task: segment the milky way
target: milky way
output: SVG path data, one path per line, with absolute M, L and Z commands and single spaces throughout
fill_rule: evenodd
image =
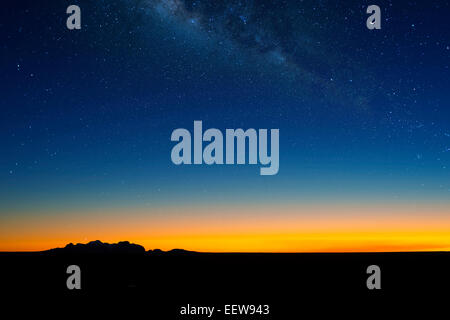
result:
M 356 0 L 345 1 L 309 0 L 287 1 L 99 0 L 80 2 L 82 13 L 82 30 L 67 31 L 65 4 L 41 6 L 37 1 L 10 2 L 14 10 L 3 10 L 2 26 L 6 35 L 1 48 L 3 68 L 0 77 L 2 85 L 2 156 L 0 162 L 0 210 L 22 210 L 24 206 L 47 208 L 112 204 L 152 205 L 156 203 L 192 203 L 286 201 L 363 198 L 369 201 L 447 200 L 450 188 L 450 126 L 448 87 L 450 47 L 446 14 L 448 2 L 381 1 L 382 30 L 367 30 L 366 3 Z M 225 128 L 280 128 L 280 171 L 269 183 L 259 181 L 252 168 L 211 167 L 206 170 L 195 168 L 179 170 L 170 163 L 170 134 L 174 129 L 190 127 L 194 120 L 202 120 L 206 127 Z
M 144 2 L 146 6 L 160 17 L 162 21 L 170 26 L 183 29 L 187 33 L 200 35 L 216 47 L 222 48 L 222 54 L 244 56 L 263 72 L 274 72 L 288 80 L 297 89 L 308 95 L 319 89 L 330 100 L 339 101 L 343 104 L 365 106 L 374 89 L 367 86 L 355 89 L 352 82 L 366 82 L 373 79 L 368 71 L 363 75 L 359 69 L 361 62 L 352 61 L 351 56 L 338 56 L 333 48 L 341 45 L 342 36 L 338 34 L 324 38 L 326 32 L 331 31 L 338 16 L 334 8 L 325 8 L 323 4 L 297 2 L 249 1 L 222 1 L 158 0 Z

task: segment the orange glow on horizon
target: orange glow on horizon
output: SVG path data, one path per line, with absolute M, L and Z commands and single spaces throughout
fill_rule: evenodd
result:
M 113 210 L 57 214 L 19 216 L 0 217 L 0 251 L 37 251 L 64 246 L 68 243 L 84 243 L 95 240 L 112 243 L 125 240 L 143 245 L 147 249 L 155 249 L 170 250 L 176 248 L 206 252 L 377 252 L 400 251 L 450 251 L 450 209 L 444 206 L 432 208 L 402 205 L 376 206 L 337 206 L 314 206 L 243 207 L 188 208 L 173 208 Z

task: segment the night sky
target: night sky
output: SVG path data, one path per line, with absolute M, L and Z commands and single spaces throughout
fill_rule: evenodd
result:
M 41 250 L 71 242 L 131 240 L 142 244 L 148 249 L 177 247 L 208 251 L 272 251 L 435 250 L 450 249 L 450 50 L 449 1 L 316 1 L 159 0 L 21 1 L 2 3 L 0 23 L 0 109 L 0 250 Z M 280 166 L 277 176 L 260 176 L 259 165 L 174 165 L 170 159 L 172 130 L 183 127 L 193 132 L 193 120 L 201 120 L 206 128 L 280 129 Z M 66 29 L 66 8 L 72 4 L 80 5 L 82 30 Z M 367 7 L 373 3 L 381 7 L 381 30 L 366 29 Z

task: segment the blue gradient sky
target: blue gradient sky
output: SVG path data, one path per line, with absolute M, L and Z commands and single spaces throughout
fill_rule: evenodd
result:
M 168 206 L 261 205 L 349 204 L 360 203 L 368 207 L 381 204 L 450 205 L 450 164 L 449 51 L 448 1 L 433 1 L 420 4 L 407 1 L 379 1 L 383 19 L 381 30 L 370 31 L 365 28 L 367 2 L 353 1 L 340 5 L 332 1 L 269 1 L 257 2 L 219 1 L 215 4 L 186 0 L 131 1 L 78 1 L 82 11 L 82 31 L 70 31 L 65 28 L 65 3 L 22 1 L 9 4 L 2 12 L 1 74 L 0 161 L 0 217 L 38 217 L 42 213 L 74 211 L 81 216 L 92 209 L 147 208 L 151 218 L 153 208 Z M 170 133 L 177 128 L 188 128 L 192 133 L 194 120 L 203 120 L 203 128 L 280 128 L 280 170 L 276 176 L 259 176 L 259 165 L 236 166 L 175 166 L 170 160 Z

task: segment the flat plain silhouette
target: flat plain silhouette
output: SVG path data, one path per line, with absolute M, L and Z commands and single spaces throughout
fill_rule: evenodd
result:
M 328 300 L 338 304 L 344 303 L 376 305 L 383 301 L 394 302 L 401 298 L 414 297 L 414 298 L 440 296 L 450 287 L 450 252 L 350 253 L 201 253 L 178 249 L 165 252 L 157 249 L 146 251 L 142 246 L 125 241 L 113 244 L 94 241 L 87 244 L 70 244 L 65 247 L 31 253 L 0 253 L 1 273 L 4 277 L 2 285 L 8 292 L 43 297 L 47 296 L 72 297 L 91 297 L 114 295 L 134 296 L 144 298 L 153 311 L 171 315 L 166 319 L 175 319 L 180 306 L 188 303 L 221 306 L 225 304 L 270 304 L 273 320 L 297 314 L 299 303 L 304 310 Z M 81 268 L 81 290 L 68 290 L 66 286 L 66 268 L 73 263 Z M 378 265 L 381 270 L 381 290 L 369 290 L 365 283 L 369 276 L 366 272 L 368 265 Z M 319 308 L 317 312 L 327 311 Z

